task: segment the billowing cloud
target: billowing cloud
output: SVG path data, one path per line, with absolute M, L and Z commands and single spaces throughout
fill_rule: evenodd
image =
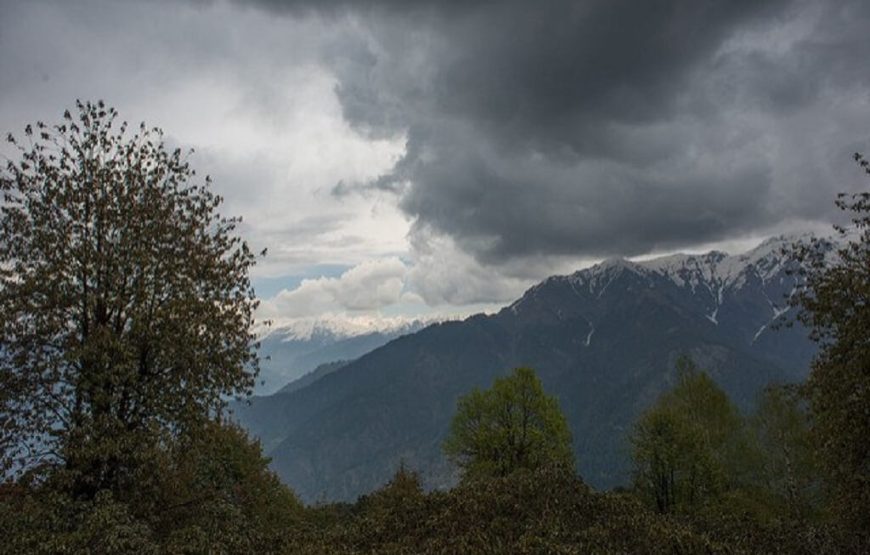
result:
M 462 317 L 475 312 L 496 310 L 504 301 L 516 298 L 534 282 L 534 278 L 513 276 L 481 264 L 470 255 L 455 246 L 448 237 L 435 236 L 415 246 L 413 260 L 405 261 L 392 257 L 366 260 L 335 277 L 304 278 L 296 288 L 282 290 L 272 297 L 263 299 L 258 314 L 259 318 L 272 320 L 276 326 L 304 327 L 322 321 L 354 323 L 375 328 L 396 326 L 397 322 L 444 317 Z
M 406 265 L 396 258 L 386 258 L 366 261 L 346 271 L 338 277 L 325 277 L 303 280 L 299 286 L 292 290 L 284 290 L 263 304 L 263 317 L 303 318 L 331 313 L 377 310 L 398 303 L 402 298 L 407 270 Z

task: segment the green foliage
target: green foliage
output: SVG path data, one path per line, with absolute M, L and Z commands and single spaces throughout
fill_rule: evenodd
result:
M 744 477 L 745 471 L 739 464 L 746 459 L 749 447 L 742 419 L 736 408 L 721 389 L 689 359 L 680 359 L 678 363 L 678 381 L 675 387 L 661 396 L 657 402 L 640 417 L 631 435 L 633 450 L 635 488 L 648 503 L 662 513 L 684 513 L 697 511 L 709 504 L 719 502 L 727 491 L 737 486 Z
M 256 549 L 275 551 L 293 536 L 302 507 L 290 490 L 267 468 L 268 460 L 262 457 L 259 444 L 248 439 L 243 430 L 234 425 L 209 424 L 201 433 L 177 443 L 169 457 L 169 465 L 160 472 L 161 480 L 159 489 L 156 493 L 157 507 L 144 509 L 142 514 L 158 516 L 153 522 L 154 528 L 168 538 L 170 545 L 177 544 L 197 552 L 215 552 L 223 549 L 232 552 L 247 552 Z
M 5 495 L 0 503 L 0 523 L 4 531 L 4 541 L 0 543 L 0 553 L 18 554 L 93 553 L 119 554 L 132 553 L 159 553 L 151 531 L 146 524 L 136 519 L 126 505 L 115 500 L 111 492 L 101 491 L 90 500 L 76 500 L 65 494 L 45 487 L 34 491 L 21 490 L 12 495 Z
M 166 151 L 160 130 L 142 127 L 129 137 L 126 123 L 116 124 L 117 112 L 101 103 L 78 103 L 78 114 L 65 113 L 61 125 L 26 127 L 26 145 L 8 137 L 21 155 L 0 173 L 0 467 L 5 483 L 0 486 L 0 528 L 6 533 L 0 549 L 13 553 L 238 553 L 286 551 L 299 526 L 302 508 L 295 496 L 268 470 L 259 445 L 220 417 L 229 395 L 249 393 L 257 372 L 256 344 L 250 330 L 257 302 L 247 273 L 256 258 L 234 233 L 238 220 L 222 218 L 216 213 L 222 199 L 209 191 L 209 182 L 193 184 L 195 175 L 180 150 Z
M 419 475 L 402 465 L 391 480 L 381 489 L 359 499 L 353 509 L 353 517 L 345 520 L 344 526 L 340 528 L 342 536 L 355 538 L 354 544 L 363 543 L 388 552 L 406 542 L 406 538 L 418 535 L 421 527 L 428 517 L 428 498 L 421 487 Z M 345 543 L 345 538 L 331 538 L 339 544 Z
M 820 343 L 820 350 L 813 364 L 807 385 L 813 417 L 813 435 L 832 494 L 832 511 L 849 532 L 862 539 L 866 548 L 870 543 L 870 407 L 870 300 L 870 191 L 851 195 L 839 194 L 836 205 L 851 217 L 849 228 L 836 226 L 846 245 L 836 250 L 833 265 L 828 254 L 829 244 L 821 239 L 808 246 L 794 246 L 796 254 L 803 264 L 807 288 L 795 296 L 795 303 L 802 308 L 799 319 L 810 328 L 812 337 Z M 863 171 L 870 175 L 870 163 L 857 153 L 854 158 Z
M 462 469 L 464 477 L 505 476 L 518 469 L 534 469 L 546 464 L 560 464 L 573 469 L 570 430 L 556 400 L 546 394 L 534 371 L 528 368 L 517 368 L 510 376 L 496 379 L 491 389 L 483 391 L 476 389 L 459 399 L 456 413 L 451 423 L 448 437 L 443 447 L 447 456 Z
M 408 487 L 409 475 L 399 476 L 383 489 L 360 500 L 346 517 L 319 531 L 297 546 L 297 553 L 323 553 L 340 554 L 363 553 L 394 554 L 431 553 L 531 554 L 536 553 L 716 553 L 725 551 L 684 525 L 651 512 L 628 496 L 594 493 L 568 469 L 558 465 L 519 470 L 502 477 L 488 477 L 466 481 L 450 491 L 423 493 L 416 487 Z
M 41 484 L 10 486 L 0 498 L 0 524 L 6 532 L 6 540 L 11 553 L 103 552 L 110 553 L 150 552 L 173 553 L 211 553 L 286 552 L 299 532 L 303 508 L 296 498 L 266 467 L 268 461 L 261 456 L 259 445 L 251 441 L 237 427 L 212 423 L 195 437 L 183 438 L 161 449 L 149 453 L 154 460 L 151 475 L 135 482 L 132 490 L 116 493 L 102 489 L 91 499 L 77 498 L 53 479 Z
M 209 191 L 209 179 L 199 185 L 181 150 L 168 151 L 162 141 L 162 131 L 141 126 L 131 137 L 113 109 L 99 103 L 78 103 L 75 116 L 66 111 L 61 124 L 26 126 L 24 143 L 7 137 L 20 156 L 0 171 L 0 346 L 0 472 L 32 470 L 48 464 L 68 469 L 77 494 L 92 498 L 104 488 L 118 493 L 130 487 L 144 445 L 159 445 L 169 435 L 196 428 L 219 412 L 227 395 L 250 392 L 257 370 L 254 338 L 250 331 L 256 300 L 247 274 L 255 257 L 234 233 L 238 220 L 221 218 L 216 211 L 223 200 Z
M 822 501 L 821 471 L 811 439 L 810 430 L 811 423 L 808 408 L 797 387 L 791 386 L 769 386 L 761 395 L 755 413 L 749 421 L 759 454 L 757 479 L 772 513 L 788 517 L 799 522 L 806 522 L 817 517 Z
M 848 544 L 843 544 L 836 536 L 831 528 L 822 523 L 799 521 L 788 518 L 775 518 L 764 521 L 759 520 L 754 513 L 735 511 L 709 512 L 703 515 L 692 515 L 684 519 L 691 524 L 692 529 L 699 531 L 716 544 L 727 546 L 727 553 L 809 555 L 851 553 L 861 553 Z
M 736 553 L 830 553 L 855 551 L 854 539 L 839 537 L 821 516 L 822 490 L 816 453 L 810 440 L 810 417 L 799 387 L 791 386 L 770 386 L 761 394 L 754 414 L 745 420 L 723 392 L 688 359 L 678 362 L 679 374 L 676 386 L 661 396 L 657 403 L 641 416 L 631 436 L 635 469 L 635 494 L 648 506 L 660 513 L 672 513 L 712 540 Z

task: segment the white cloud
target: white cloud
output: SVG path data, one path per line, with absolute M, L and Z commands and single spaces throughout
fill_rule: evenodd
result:
M 450 237 L 419 232 L 414 234 L 415 245 L 413 250 L 414 264 L 408 274 L 409 288 L 420 296 L 428 305 L 466 305 L 486 303 L 504 303 L 519 297 L 525 289 L 546 271 L 546 266 L 532 272 L 535 278 L 523 277 L 514 277 L 501 268 L 483 265 L 466 252 L 458 248 Z
M 402 302 L 407 268 L 398 258 L 384 258 L 364 262 L 348 270 L 338 277 L 325 277 L 304 280 L 295 290 L 283 290 L 274 297 L 263 302 L 261 311 L 262 317 L 280 320 L 287 320 L 345 313 L 358 313 L 375 311 Z
M 340 334 L 351 335 L 372 331 L 390 331 L 414 321 L 433 321 L 464 318 L 476 313 L 496 311 L 519 296 L 532 281 L 527 278 L 504 277 L 495 269 L 484 268 L 446 239 L 441 239 L 437 249 L 415 255 L 414 263 L 407 263 L 394 256 L 367 260 L 347 270 L 338 277 L 323 277 L 303 280 L 295 289 L 284 289 L 272 297 L 261 300 L 258 319 L 272 321 L 271 329 L 289 330 L 297 336 L 304 336 L 317 328 L 329 329 Z

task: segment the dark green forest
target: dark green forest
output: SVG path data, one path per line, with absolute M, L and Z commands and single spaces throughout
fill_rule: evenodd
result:
M 257 342 L 252 330 L 257 301 L 248 273 L 258 259 L 238 233 L 239 220 L 220 215 L 221 200 L 188 164 L 188 153 L 166 147 L 161 130 L 129 126 L 106 104 L 86 102 L 53 126 L 39 122 L 6 140 L 20 154 L 0 172 L 0 470 L 0 524 L 2 553 L 858 553 L 870 551 L 870 202 L 870 192 L 833 199 L 851 222 L 836 229 L 846 241 L 833 258 L 821 240 L 795 246 L 789 251 L 804 287 L 790 300 L 819 348 L 806 383 L 768 385 L 749 412 L 741 411 L 700 366 L 686 356 L 677 362 L 677 382 L 640 416 L 630 432 L 632 483 L 612 491 L 594 491 L 577 472 L 571 434 L 559 403 L 544 390 L 533 369 L 522 368 L 460 398 L 443 452 L 461 476 L 452 489 L 425 491 L 416 470 L 400 464 L 389 483 L 351 503 L 304 504 L 269 469 L 260 445 L 233 422 L 226 405 L 250 395 L 258 372 Z M 870 175 L 868 161 L 855 154 L 858 169 Z

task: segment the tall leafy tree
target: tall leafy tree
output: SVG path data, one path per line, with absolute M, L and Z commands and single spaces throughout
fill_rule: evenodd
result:
M 674 388 L 664 394 L 638 420 L 631 435 L 635 488 L 644 498 L 660 512 L 665 513 L 694 511 L 717 500 L 740 480 L 741 470 L 737 464 L 747 446 L 742 417 L 723 391 L 689 359 L 683 358 L 677 362 L 678 380 Z
M 550 464 L 573 467 L 570 431 L 556 399 L 546 394 L 539 379 L 531 368 L 516 368 L 511 375 L 496 379 L 490 390 L 474 390 L 459 400 L 456 414 L 452 420 L 448 437 L 444 445 L 445 454 L 463 470 L 464 477 L 505 476 L 519 469 L 533 469 Z
M 0 430 L 0 455 L 5 473 L 22 472 L 45 466 L 67 469 L 77 494 L 86 498 L 103 489 L 120 491 L 130 482 L 147 446 L 198 428 L 219 414 L 228 396 L 249 393 L 258 370 L 255 339 L 250 331 L 257 302 L 248 275 L 256 256 L 234 232 L 239 220 L 218 215 L 222 199 L 210 191 L 210 179 L 198 180 L 181 150 L 166 148 L 161 130 L 143 125 L 131 131 L 105 103 L 77 102 L 77 111 L 65 113 L 61 124 L 26 126 L 23 140 L 7 137 L 20 157 L 9 161 L 0 175 Z
M 821 502 L 821 483 L 816 454 L 812 444 L 810 432 L 811 421 L 806 401 L 801 397 L 799 388 L 795 386 L 770 386 L 762 392 L 755 412 L 750 419 L 751 428 L 758 448 L 758 463 L 757 476 L 760 493 L 779 516 L 787 516 L 797 521 L 806 521 L 815 514 Z
M 851 225 L 835 226 L 843 241 L 843 246 L 836 248 L 832 257 L 830 244 L 821 238 L 806 246 L 795 245 L 796 255 L 803 263 L 806 288 L 795 296 L 795 301 L 802 309 L 798 318 L 811 329 L 811 337 L 821 345 L 813 364 L 807 385 L 814 421 L 813 434 L 833 495 L 833 508 L 840 520 L 870 544 L 870 411 L 870 192 L 866 191 L 854 194 L 839 194 L 835 204 L 850 217 Z M 855 154 L 855 160 L 863 171 L 870 176 L 870 164 L 861 154 Z

